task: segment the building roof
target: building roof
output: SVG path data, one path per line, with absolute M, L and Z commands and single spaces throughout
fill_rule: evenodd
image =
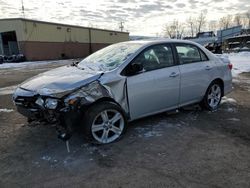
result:
M 67 24 L 54 22 L 43 21 L 31 19 L 21 18 L 3 18 L 5 19 L 0 19 L 0 21 L 8 21 L 17 20 L 30 22 L 39 23 L 45 24 L 56 25 L 68 27 L 82 28 L 85 29 L 97 30 L 104 31 L 114 32 L 121 33 L 129 34 L 129 32 L 125 32 L 113 30 L 104 29 L 96 28 L 82 26 L 76 25 Z

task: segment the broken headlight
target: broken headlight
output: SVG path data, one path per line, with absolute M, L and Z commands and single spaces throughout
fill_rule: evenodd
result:
M 43 99 L 39 97 L 35 102 L 35 103 L 41 107 L 44 107 L 44 100 Z
M 48 109 L 52 109 L 52 110 L 56 109 L 56 108 L 58 104 L 58 100 L 53 98 L 47 98 L 45 101 L 45 107 Z

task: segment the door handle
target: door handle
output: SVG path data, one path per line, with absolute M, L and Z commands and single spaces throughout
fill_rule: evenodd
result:
M 205 70 L 211 70 L 213 68 L 211 66 L 207 66 L 206 65 Z
M 179 73 L 173 72 L 168 76 L 171 77 L 176 77 L 180 74 Z

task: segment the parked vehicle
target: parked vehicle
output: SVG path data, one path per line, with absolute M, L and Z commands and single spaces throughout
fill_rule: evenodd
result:
M 13 99 L 19 112 L 28 118 L 29 121 L 46 121 L 52 123 L 56 123 L 62 139 L 67 139 L 77 125 L 83 128 L 83 133 L 85 137 L 92 142 L 103 144 L 110 143 L 119 139 L 124 133 L 127 126 L 127 122 L 140 118 L 195 103 L 199 103 L 205 108 L 209 110 L 213 110 L 217 109 L 223 96 L 232 90 L 232 77 L 231 73 L 232 65 L 228 62 L 222 60 L 197 43 L 180 40 L 165 40 L 163 41 L 133 41 L 114 44 L 96 52 L 84 59 L 79 63 L 74 63 L 71 65 L 58 68 L 41 74 L 22 83 L 16 90 L 13 96 Z

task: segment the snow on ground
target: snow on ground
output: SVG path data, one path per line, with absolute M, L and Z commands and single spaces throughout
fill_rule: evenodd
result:
M 51 65 L 54 64 L 60 64 L 64 65 L 65 64 L 69 64 L 69 62 L 73 62 L 74 60 L 72 59 L 68 59 L 70 60 L 59 60 L 43 61 L 33 61 L 18 63 L 6 63 L 0 64 L 0 69 L 18 68 L 23 68 L 41 66 L 51 64 Z
M 5 88 L 0 88 L 0 95 L 5 95 L 12 94 L 17 87 L 17 85 L 12 85 L 14 86 L 3 87 Z
M 143 127 L 137 127 L 135 128 L 135 132 L 138 137 L 143 138 L 159 137 L 163 136 L 164 132 L 164 128 L 174 128 L 178 127 L 179 128 L 183 126 L 183 125 L 187 125 L 186 123 L 178 122 L 174 123 L 170 123 L 168 120 L 164 119 L 157 123 L 158 124 L 153 125 L 149 123 L 150 124 L 144 124 Z
M 230 118 L 226 120 L 231 121 L 236 121 L 237 122 L 241 120 L 237 118 Z
M 15 111 L 12 109 L 9 109 L 3 108 L 5 109 L 0 109 L 0 112 L 6 112 L 7 113 Z
M 232 104 L 236 104 L 237 102 L 235 99 L 224 96 L 221 101 L 221 104 L 226 103 Z
M 151 129 L 150 127 L 146 127 L 145 129 L 145 127 L 141 128 L 142 127 L 137 127 L 136 130 L 137 134 L 138 132 L 138 137 L 142 137 L 146 138 L 153 137 L 158 137 L 162 136 L 162 134 L 163 130 L 151 130 Z M 154 126 L 151 127 L 154 129 Z
M 237 53 L 233 53 L 227 54 L 223 54 L 224 57 L 228 57 L 230 61 L 233 65 L 233 67 L 232 71 L 233 77 L 237 77 L 240 73 L 246 72 L 250 72 L 250 52 L 241 52 Z
M 238 104 L 236 100 L 232 98 L 230 98 L 226 96 L 224 96 L 221 100 L 221 104 L 225 105 L 224 106 L 223 110 L 227 112 L 233 113 L 237 112 L 237 110 L 236 105 Z

